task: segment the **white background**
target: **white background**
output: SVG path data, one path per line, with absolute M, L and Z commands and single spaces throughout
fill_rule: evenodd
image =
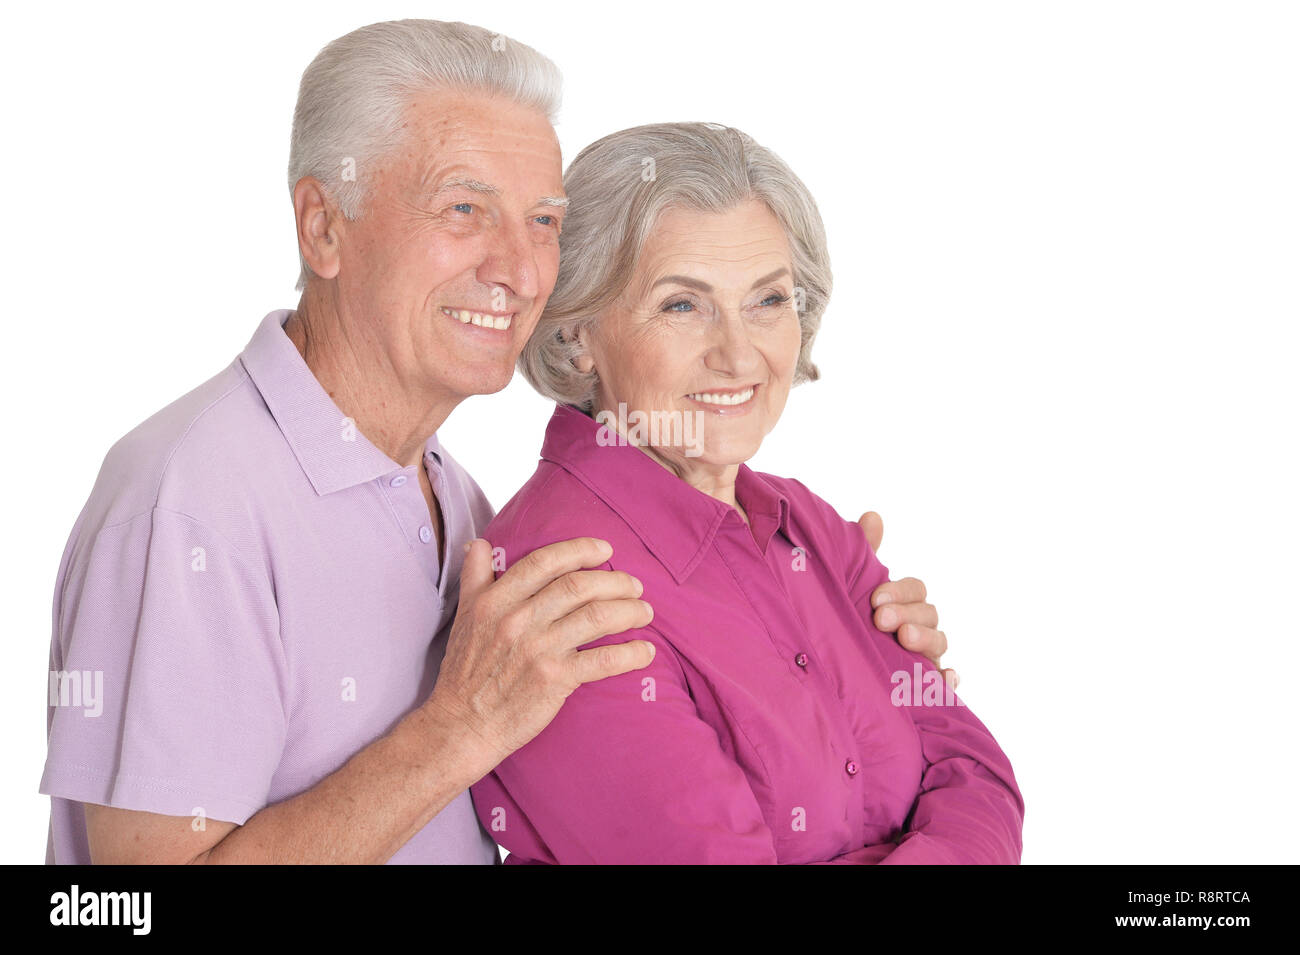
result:
M 46 674 L 53 584 L 65 541 L 110 444 L 140 421 L 230 363 L 268 310 L 295 305 L 296 248 L 285 172 L 289 126 L 300 72 L 324 43 L 369 21 L 414 16 L 469 20 L 539 48 L 559 63 L 567 82 L 559 132 L 566 156 L 611 130 L 651 121 L 710 120 L 740 127 L 785 157 L 817 196 L 830 234 L 836 287 L 814 355 L 824 380 L 800 388 L 753 466 L 798 477 L 852 518 L 872 508 L 886 520 L 881 557 L 894 575 L 924 578 L 938 607 L 965 698 L 1010 755 L 1027 803 L 1024 862 L 1297 862 L 1295 715 L 1289 648 L 1297 637 L 1296 367 L 1300 247 L 1300 15 L 1293 3 L 1199 2 L 595 3 L 327 3 L 135 7 L 115 4 L 5 14 L 0 51 L 4 104 L 4 409 L 3 720 L 6 764 L 0 813 L 0 862 L 43 861 L 48 801 L 36 793 L 44 756 Z M 532 471 L 550 407 L 518 377 L 503 394 L 467 401 L 439 434 L 499 507 Z

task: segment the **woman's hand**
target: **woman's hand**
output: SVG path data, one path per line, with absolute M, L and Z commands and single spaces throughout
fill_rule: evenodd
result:
M 887 581 L 872 591 L 873 624 L 882 632 L 893 633 L 901 645 L 930 659 L 941 672 L 946 683 L 955 690 L 960 679 L 955 670 L 942 668 L 940 660 L 949 645 L 943 631 L 937 629 L 938 619 L 937 609 L 926 601 L 926 588 L 921 579 L 907 577 L 896 581 Z M 878 553 L 883 536 L 883 520 L 877 512 L 867 512 L 860 517 L 859 523 L 873 552 Z

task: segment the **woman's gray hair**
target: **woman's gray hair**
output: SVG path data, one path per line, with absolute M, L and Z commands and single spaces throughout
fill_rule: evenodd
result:
M 334 40 L 318 53 L 302 75 L 292 128 L 288 180 L 291 195 L 297 182 L 308 175 L 320 180 L 347 220 L 356 220 L 363 212 L 367 175 L 386 152 L 401 143 L 403 116 L 414 94 L 439 89 L 465 90 L 498 94 L 544 113 L 553 124 L 560 105 L 561 75 L 553 62 L 532 48 L 485 29 L 459 22 L 410 19 L 370 24 Z M 311 271 L 300 255 L 299 291 L 304 288 Z
M 809 353 L 830 295 L 832 280 L 824 226 L 810 191 L 778 156 L 737 129 L 710 123 L 647 124 L 617 132 L 588 145 L 570 164 L 563 180 L 570 203 L 561 234 L 561 257 L 557 282 L 537 327 L 520 356 L 519 368 L 534 388 L 551 399 L 590 411 L 598 375 L 579 371 L 572 361 L 583 351 L 576 333 L 595 324 L 601 311 L 617 299 L 628 285 L 641 252 L 663 211 L 676 207 L 720 213 L 753 198 L 764 202 L 784 228 L 792 253 L 794 300 L 801 326 L 801 346 L 793 383 L 816 380 L 820 376 Z

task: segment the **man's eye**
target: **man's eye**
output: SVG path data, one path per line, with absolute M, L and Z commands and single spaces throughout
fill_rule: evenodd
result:
M 555 221 L 555 217 L 550 215 L 536 216 L 535 221 L 542 225 L 547 226 L 552 225 Z
M 472 213 L 474 208 L 473 204 L 465 202 L 455 204 L 450 208 L 453 210 L 467 215 Z

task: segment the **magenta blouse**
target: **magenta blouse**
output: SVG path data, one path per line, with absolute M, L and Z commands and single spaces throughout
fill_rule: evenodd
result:
M 649 627 L 597 640 L 592 646 L 640 638 L 653 642 L 657 653 L 649 668 L 579 686 L 550 725 L 470 790 L 479 819 L 515 863 L 1018 863 L 1024 805 L 1009 761 L 985 726 L 942 684 L 932 664 L 873 627 L 869 596 L 888 576 L 859 529 L 798 481 L 739 468 L 734 491 L 751 524 L 732 508 L 686 484 L 635 447 L 598 444 L 599 424 L 572 407 L 557 406 L 548 427 L 537 471 L 485 531 L 502 566 L 547 543 L 585 535 L 606 539 L 614 549 L 606 566 L 636 575 L 656 615 Z

